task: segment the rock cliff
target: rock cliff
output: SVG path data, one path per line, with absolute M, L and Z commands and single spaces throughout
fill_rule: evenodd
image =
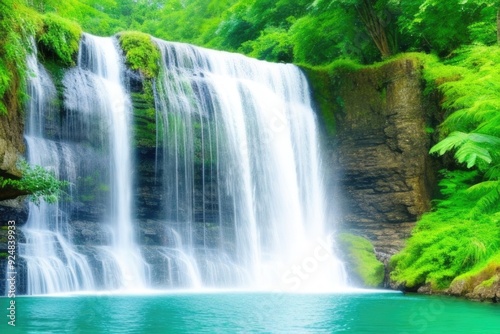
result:
M 339 205 L 341 226 L 343 230 L 368 238 L 373 244 L 380 258 L 384 260 L 400 250 L 419 216 L 428 210 L 435 183 L 436 162 L 427 154 L 431 145 L 432 129 L 437 108 L 431 97 L 424 96 L 420 62 L 409 57 L 390 62 L 376 67 L 331 69 L 328 73 L 309 72 L 315 90 L 316 98 L 320 104 L 323 123 L 329 132 L 329 173 L 341 196 Z

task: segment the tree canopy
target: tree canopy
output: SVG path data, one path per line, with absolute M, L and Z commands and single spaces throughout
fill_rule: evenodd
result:
M 296 0 L 106 0 L 33 0 L 28 2 L 33 8 L 43 13 L 53 13 L 78 22 L 85 31 L 100 35 L 110 35 L 125 30 L 141 31 L 163 39 L 187 42 L 202 46 L 243 53 L 258 58 L 273 61 L 290 61 L 314 64 L 326 64 L 340 57 L 353 59 L 362 63 L 371 63 L 401 52 L 412 51 L 434 52 L 444 57 L 462 45 L 480 43 L 488 46 L 497 42 L 497 15 L 500 5 L 496 0 Z

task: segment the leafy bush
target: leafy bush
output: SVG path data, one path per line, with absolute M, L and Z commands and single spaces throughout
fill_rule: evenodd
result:
M 474 204 L 471 208 L 475 213 L 480 214 L 484 212 L 497 212 L 500 208 L 500 117 L 498 111 L 500 107 L 500 47 L 472 46 L 459 49 L 453 58 L 429 71 L 428 76 L 433 77 L 444 97 L 442 105 L 450 113 L 441 126 L 441 132 L 442 140 L 431 149 L 431 153 L 442 155 L 448 152 L 453 152 L 455 159 L 467 167 L 478 171 L 480 177 L 476 179 L 476 184 L 469 189 L 470 199 Z
M 240 48 L 240 50 L 252 57 L 269 61 L 280 62 L 293 62 L 293 45 L 290 40 L 289 34 L 285 30 L 276 28 L 270 28 L 262 32 L 260 37 L 254 40 L 244 42 Z
M 22 174 L 22 178 L 18 180 L 0 177 L 0 184 L 2 187 L 9 186 L 28 193 L 30 200 L 39 205 L 40 198 L 49 203 L 54 203 L 62 193 L 64 188 L 70 184 L 66 181 L 59 181 L 54 172 L 47 170 L 41 166 L 37 165 L 33 166 L 29 165 L 23 158 L 18 162 L 18 167 Z
M 82 33 L 81 27 L 77 24 L 69 20 L 52 13 L 49 13 L 43 16 L 43 29 L 38 39 L 39 44 L 41 51 L 49 55 L 57 57 L 61 62 L 63 64 L 69 66 L 74 64 L 73 56 L 78 52 L 80 38 Z
M 35 35 L 40 26 L 41 22 L 37 13 L 23 6 L 16 1 L 10 0 L 5 0 L 0 2 L 0 115 L 8 113 L 8 109 L 14 110 L 19 108 L 22 94 L 24 87 L 27 68 L 25 62 L 26 56 L 31 48 L 29 38 Z
M 453 172 L 445 172 L 445 178 L 440 183 L 442 193 L 446 199 L 436 201 L 437 210 L 424 215 L 418 223 L 407 242 L 406 247 L 391 259 L 392 272 L 391 277 L 396 283 L 411 288 L 415 288 L 428 283 L 435 289 L 446 289 L 454 279 L 487 259 L 500 250 L 500 224 L 498 215 L 478 214 L 473 215 L 471 211 L 475 204 L 471 199 L 467 188 L 476 181 L 477 172 L 455 171 Z
M 125 53 L 126 60 L 131 69 L 140 71 L 146 78 L 154 78 L 158 74 L 159 68 L 160 52 L 156 45 L 152 41 L 150 36 L 144 33 L 132 31 L 119 33 L 119 38 L 120 44 Z

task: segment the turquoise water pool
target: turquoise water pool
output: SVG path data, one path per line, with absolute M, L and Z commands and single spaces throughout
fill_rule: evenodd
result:
M 8 307 L 10 299 L 4 298 L 0 299 L 4 314 L 0 329 L 0 333 L 332 333 L 336 332 L 357 333 L 500 333 L 500 306 L 493 304 L 477 303 L 451 298 L 388 293 L 302 294 L 219 292 L 215 293 L 182 293 L 131 295 L 112 295 L 108 294 L 40 297 L 15 297 L 15 327 L 8 325 Z

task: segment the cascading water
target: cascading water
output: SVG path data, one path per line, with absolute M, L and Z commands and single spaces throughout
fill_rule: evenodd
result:
M 131 194 L 132 174 L 130 137 L 129 132 L 130 102 L 121 80 L 123 69 L 115 39 L 83 35 L 77 67 L 67 71 L 63 79 L 65 116 L 61 122 L 51 106 L 56 97 L 56 90 L 45 70 L 36 62 L 36 56 L 29 56 L 28 65 L 34 75 L 29 81 L 29 94 L 31 98 L 28 108 L 29 116 L 26 135 L 29 162 L 54 170 L 58 176 L 71 182 L 73 186 L 70 200 L 51 205 L 42 201 L 39 207 L 30 204 L 29 220 L 25 227 L 26 243 L 20 245 L 21 255 L 27 262 L 28 280 L 27 294 L 37 294 L 100 289 L 136 289 L 146 286 L 147 267 L 135 242 L 131 219 L 132 211 Z M 103 229 L 103 245 L 75 246 L 72 240 L 72 222 L 78 215 L 78 205 L 92 205 L 97 201 L 86 198 L 99 195 L 91 192 L 109 193 L 109 199 L 100 194 L 108 213 L 102 217 L 98 217 L 108 229 Z
M 28 281 L 27 294 L 39 294 L 90 289 L 94 287 L 92 272 L 85 257 L 77 251 L 69 240 L 67 205 L 62 203 L 48 204 L 42 201 L 38 206 L 30 202 L 28 221 L 23 231 L 26 242 L 20 244 L 20 255 L 26 260 Z M 37 61 L 36 55 L 29 55 L 27 63 L 32 75 L 28 83 L 28 93 L 30 98 L 27 107 L 28 117 L 25 137 L 28 149 L 28 160 L 30 164 L 40 165 L 51 170 L 59 177 L 76 183 L 78 156 L 78 148 L 68 143 L 59 142 L 52 136 L 47 134 L 52 131 L 51 120 L 56 117 L 52 103 L 56 97 L 56 90 L 46 71 Z
M 156 86 L 156 102 L 161 121 L 158 126 L 163 150 L 163 181 L 166 197 L 165 203 L 168 226 L 179 234 L 182 244 L 178 252 L 187 255 L 196 270 L 183 272 L 185 283 L 193 273 L 200 276 L 190 278 L 207 286 L 224 287 L 235 286 L 263 289 L 277 288 L 291 290 L 322 290 L 340 287 L 344 281 L 342 264 L 332 255 L 326 219 L 325 197 L 322 184 L 319 147 L 315 116 L 312 109 L 307 81 L 302 73 L 294 65 L 274 64 L 250 59 L 239 55 L 203 49 L 184 44 L 155 40 L 162 54 L 161 74 Z
M 95 90 L 90 90 L 85 98 L 98 113 L 103 113 L 109 127 L 110 159 L 111 208 L 109 218 L 113 231 L 112 247 L 108 250 L 118 268 L 119 275 L 118 282 L 122 288 L 141 288 L 145 286 L 147 266 L 135 241 L 132 220 L 132 167 L 129 120 L 131 112 L 131 105 L 129 97 L 124 88 L 123 81 L 124 66 L 118 50 L 117 41 L 113 38 L 98 37 L 90 35 L 84 35 L 78 58 L 78 68 L 77 73 L 91 75 Z M 68 88 L 72 93 L 67 100 L 69 105 L 82 98 L 73 93 L 81 90 L 80 80 L 67 80 Z M 79 112 L 96 112 L 92 110 L 84 110 L 89 106 L 85 106 Z M 116 275 L 109 270 L 110 275 Z
M 154 40 L 161 52 L 161 72 L 154 86 L 157 120 L 157 160 L 155 173 L 162 203 L 156 210 L 162 215 L 161 231 L 156 231 L 158 243 L 138 245 L 133 182 L 132 140 L 130 131 L 131 101 L 124 84 L 125 70 L 115 38 L 104 38 L 83 34 L 77 66 L 66 71 L 58 90 L 34 55 L 27 61 L 33 74 L 29 81 L 29 100 L 26 133 L 29 162 L 52 170 L 72 185 L 67 197 L 54 204 L 30 205 L 29 219 L 23 230 L 27 240 L 20 245 L 20 254 L 26 261 L 28 276 L 27 294 L 38 294 L 90 290 L 106 290 L 232 288 L 298 290 L 330 290 L 342 287 L 345 282 L 342 265 L 333 254 L 327 221 L 316 123 L 306 79 L 296 66 L 267 63 L 228 53 L 208 50 L 184 44 Z M 63 95 L 64 109 L 59 111 L 53 104 L 59 95 Z

